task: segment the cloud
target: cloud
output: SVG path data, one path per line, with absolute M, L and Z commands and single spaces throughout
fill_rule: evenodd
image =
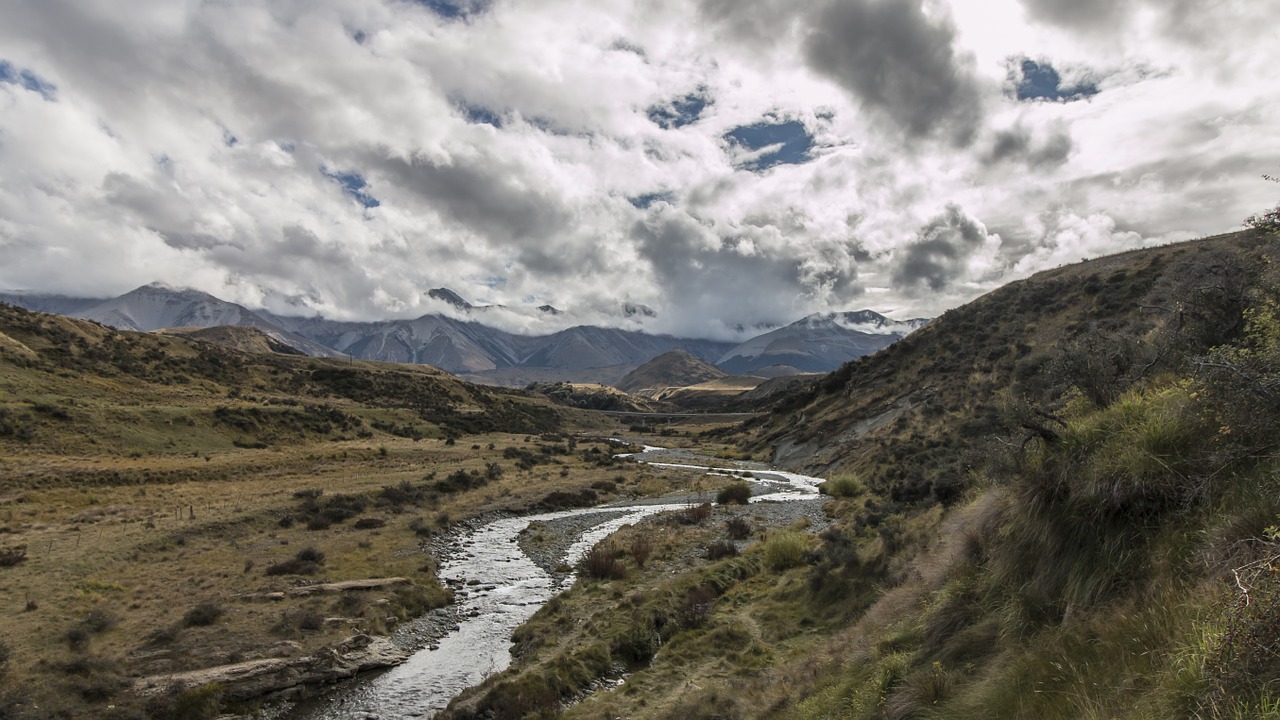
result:
M 974 279 L 990 271 L 991 256 L 1001 243 L 999 237 L 989 235 L 985 226 L 956 205 L 948 205 L 944 212 L 928 222 L 919 232 L 916 240 L 905 247 L 893 270 L 893 281 L 905 289 L 924 288 L 936 292 L 945 290 L 954 283 L 963 279 Z
M 1068 131 L 1062 125 L 1048 129 L 1043 140 L 1035 139 L 1031 130 L 1021 125 L 1016 125 L 1011 128 L 995 131 L 990 149 L 983 157 L 984 162 L 991 164 L 1006 162 L 1019 162 L 1033 169 L 1040 169 L 1062 165 L 1067 161 L 1074 147 L 1074 143 Z
M 960 144 L 969 142 L 982 118 L 982 91 L 969 61 L 956 53 L 954 27 L 944 13 L 925 14 L 925 4 L 916 0 L 846 0 L 828 3 L 813 19 L 805 44 L 806 59 L 817 71 L 832 78 L 870 107 L 883 113 L 910 137 L 924 137 L 941 131 Z
M 476 302 L 505 305 L 486 316 L 525 332 L 592 323 L 725 338 L 813 313 L 870 307 L 897 317 L 927 316 L 1050 263 L 1230 229 L 1277 198 L 1260 174 L 1278 172 L 1280 95 L 1270 78 L 1280 50 L 1267 34 L 1280 20 L 1280 9 L 1266 3 L 1130 0 L 1117 6 L 1026 0 L 824 0 L 806 5 L 772 0 L 602 0 L 598 3 L 363 0 L 209 3 L 138 0 L 126 15 L 105 1 L 18 0 L 7 5 L 0 37 L 0 286 L 105 297 L 157 280 L 280 311 L 355 319 L 409 317 L 439 309 L 424 292 L 445 286 Z M 627 304 L 654 311 L 627 315 Z
M 1043 22 L 1050 23 L 1075 30 L 1101 31 L 1111 31 L 1122 26 L 1127 21 L 1135 3 L 1131 0 L 1022 0 L 1031 18 Z

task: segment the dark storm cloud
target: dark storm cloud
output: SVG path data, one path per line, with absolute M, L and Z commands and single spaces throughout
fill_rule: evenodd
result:
M 1036 140 L 1028 128 L 1016 126 L 1012 128 L 996 132 L 991 148 L 982 157 L 983 164 L 992 165 L 1004 162 L 1014 162 L 1023 163 L 1033 169 L 1051 168 L 1066 162 L 1074 148 L 1074 143 L 1069 133 L 1064 128 L 1056 128 L 1050 131 L 1043 140 Z
M 868 105 L 882 112 L 909 136 L 922 137 L 941 131 L 962 146 L 970 140 L 983 115 L 979 86 L 970 63 L 956 56 L 954 27 L 946 17 L 927 17 L 919 0 L 843 0 L 830 3 L 813 17 L 805 49 L 810 66 L 833 79 Z
M 948 205 L 944 213 L 930 221 L 918 234 L 918 239 L 906 248 L 893 271 L 894 284 L 907 289 L 914 287 L 925 287 L 934 291 L 944 290 L 954 281 L 964 275 L 967 260 L 984 245 L 988 237 L 986 229 L 956 205 Z
M 169 247 L 181 250 L 191 250 L 200 251 L 207 250 L 224 245 L 231 245 L 243 250 L 243 246 L 230 243 L 207 233 L 167 231 L 159 229 L 152 229 Z
M 368 161 L 386 175 L 398 191 L 410 193 L 446 217 L 491 240 L 505 242 L 546 239 L 568 227 L 572 215 L 560 205 L 557 197 L 521 181 L 530 173 L 493 158 L 455 158 L 448 162 L 436 162 L 420 156 L 410 158 L 381 158 Z
M 1127 19 L 1133 4 L 1130 0 L 1022 0 L 1031 18 L 1038 21 L 1078 30 L 1114 30 Z

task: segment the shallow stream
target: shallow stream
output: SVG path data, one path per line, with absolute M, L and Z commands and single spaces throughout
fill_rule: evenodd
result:
M 495 520 L 456 537 L 450 545 L 450 555 L 440 568 L 440 580 L 454 585 L 459 626 L 433 646 L 416 652 L 402 665 L 334 688 L 331 692 L 301 703 L 285 716 L 291 720 L 358 720 L 429 717 L 445 707 L 455 695 L 510 665 L 511 634 L 553 596 L 566 589 L 575 580 L 572 575 L 558 579 L 541 568 L 520 549 L 519 535 L 530 523 L 596 515 L 600 518 L 574 540 L 564 561 L 572 568 L 594 544 L 618 529 L 652 514 L 689 507 L 686 502 L 670 503 L 638 501 Z M 757 487 L 751 502 L 781 501 L 814 497 L 821 479 L 769 469 L 759 465 L 734 464 L 681 451 L 647 447 L 633 459 L 661 467 L 693 469 L 711 473 L 748 474 Z

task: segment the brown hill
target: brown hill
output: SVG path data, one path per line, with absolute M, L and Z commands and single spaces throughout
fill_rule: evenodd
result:
M 1070 386 L 1100 400 L 1113 397 L 1137 380 L 1165 370 L 1179 345 L 1206 347 L 1223 342 L 1238 331 L 1249 288 L 1275 252 L 1275 242 L 1246 232 L 1128 252 L 1055 269 L 1009 284 L 945 315 L 895 344 L 781 396 L 770 415 L 744 426 L 748 446 L 758 451 L 772 448 L 777 463 L 820 471 L 842 468 L 857 469 L 871 484 L 900 500 L 951 499 L 967 484 L 971 469 L 985 461 L 983 445 L 1006 430 L 1017 405 L 1027 412 L 1050 412 Z
M 726 373 L 718 368 L 682 350 L 674 350 L 658 356 L 624 376 L 615 386 L 629 393 L 638 393 L 642 391 L 659 391 L 666 388 L 685 387 L 725 377 Z
M 209 327 L 182 327 L 162 329 L 154 332 L 162 334 L 178 336 L 201 342 L 210 343 L 241 352 L 256 353 L 276 353 L 290 355 L 307 355 L 302 350 L 280 341 L 256 328 L 240 326 L 225 325 Z

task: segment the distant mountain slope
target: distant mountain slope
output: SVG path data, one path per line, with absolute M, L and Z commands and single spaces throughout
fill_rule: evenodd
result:
M 735 347 L 723 355 L 716 364 L 730 374 L 750 374 L 754 371 L 771 366 L 787 366 L 805 372 L 825 372 L 833 370 L 846 362 L 872 353 L 900 339 L 924 324 L 926 320 L 895 321 L 869 310 L 855 312 L 814 314 L 791 324 L 753 338 Z
M 138 331 L 152 331 L 169 328 L 197 328 L 234 326 L 255 328 L 281 343 L 313 356 L 330 358 L 339 354 L 332 349 L 292 333 L 244 307 L 197 290 L 172 288 L 159 284 L 150 284 L 111 299 L 87 299 L 48 295 L 8 294 L 0 299 L 13 305 L 40 312 L 50 312 L 93 321 L 118 329 Z
M 724 371 L 682 350 L 672 350 L 650 360 L 622 378 L 616 385 L 619 389 L 632 393 L 648 389 L 662 389 L 674 387 L 686 387 L 727 376 Z
M 88 299 L 36 294 L 4 294 L 0 300 L 22 307 L 89 319 L 120 329 L 148 331 L 173 327 L 239 326 L 256 328 L 280 342 L 317 357 L 348 355 L 360 359 L 433 365 L 453 373 L 492 373 L 496 382 L 503 383 L 500 371 L 513 368 L 557 370 L 539 380 L 586 380 L 588 371 L 620 367 L 620 375 L 663 353 L 680 349 L 704 362 L 719 364 L 726 373 L 767 375 L 828 371 L 901 337 L 920 322 L 897 323 L 870 311 L 816 315 L 737 345 L 725 341 L 657 335 L 615 328 L 577 326 L 543 336 L 520 335 L 488 325 L 494 312 L 507 312 L 499 306 L 476 306 L 444 287 L 428 291 L 429 298 L 449 305 L 461 317 L 431 314 L 412 319 L 365 322 L 334 321 L 320 317 L 280 316 L 264 310 L 252 310 L 199 291 L 152 284 L 111 299 Z M 652 311 L 637 306 L 628 312 L 649 316 Z M 610 377 L 593 374 L 592 379 L 606 382 Z M 542 314 L 559 312 L 549 308 L 533 311 Z

